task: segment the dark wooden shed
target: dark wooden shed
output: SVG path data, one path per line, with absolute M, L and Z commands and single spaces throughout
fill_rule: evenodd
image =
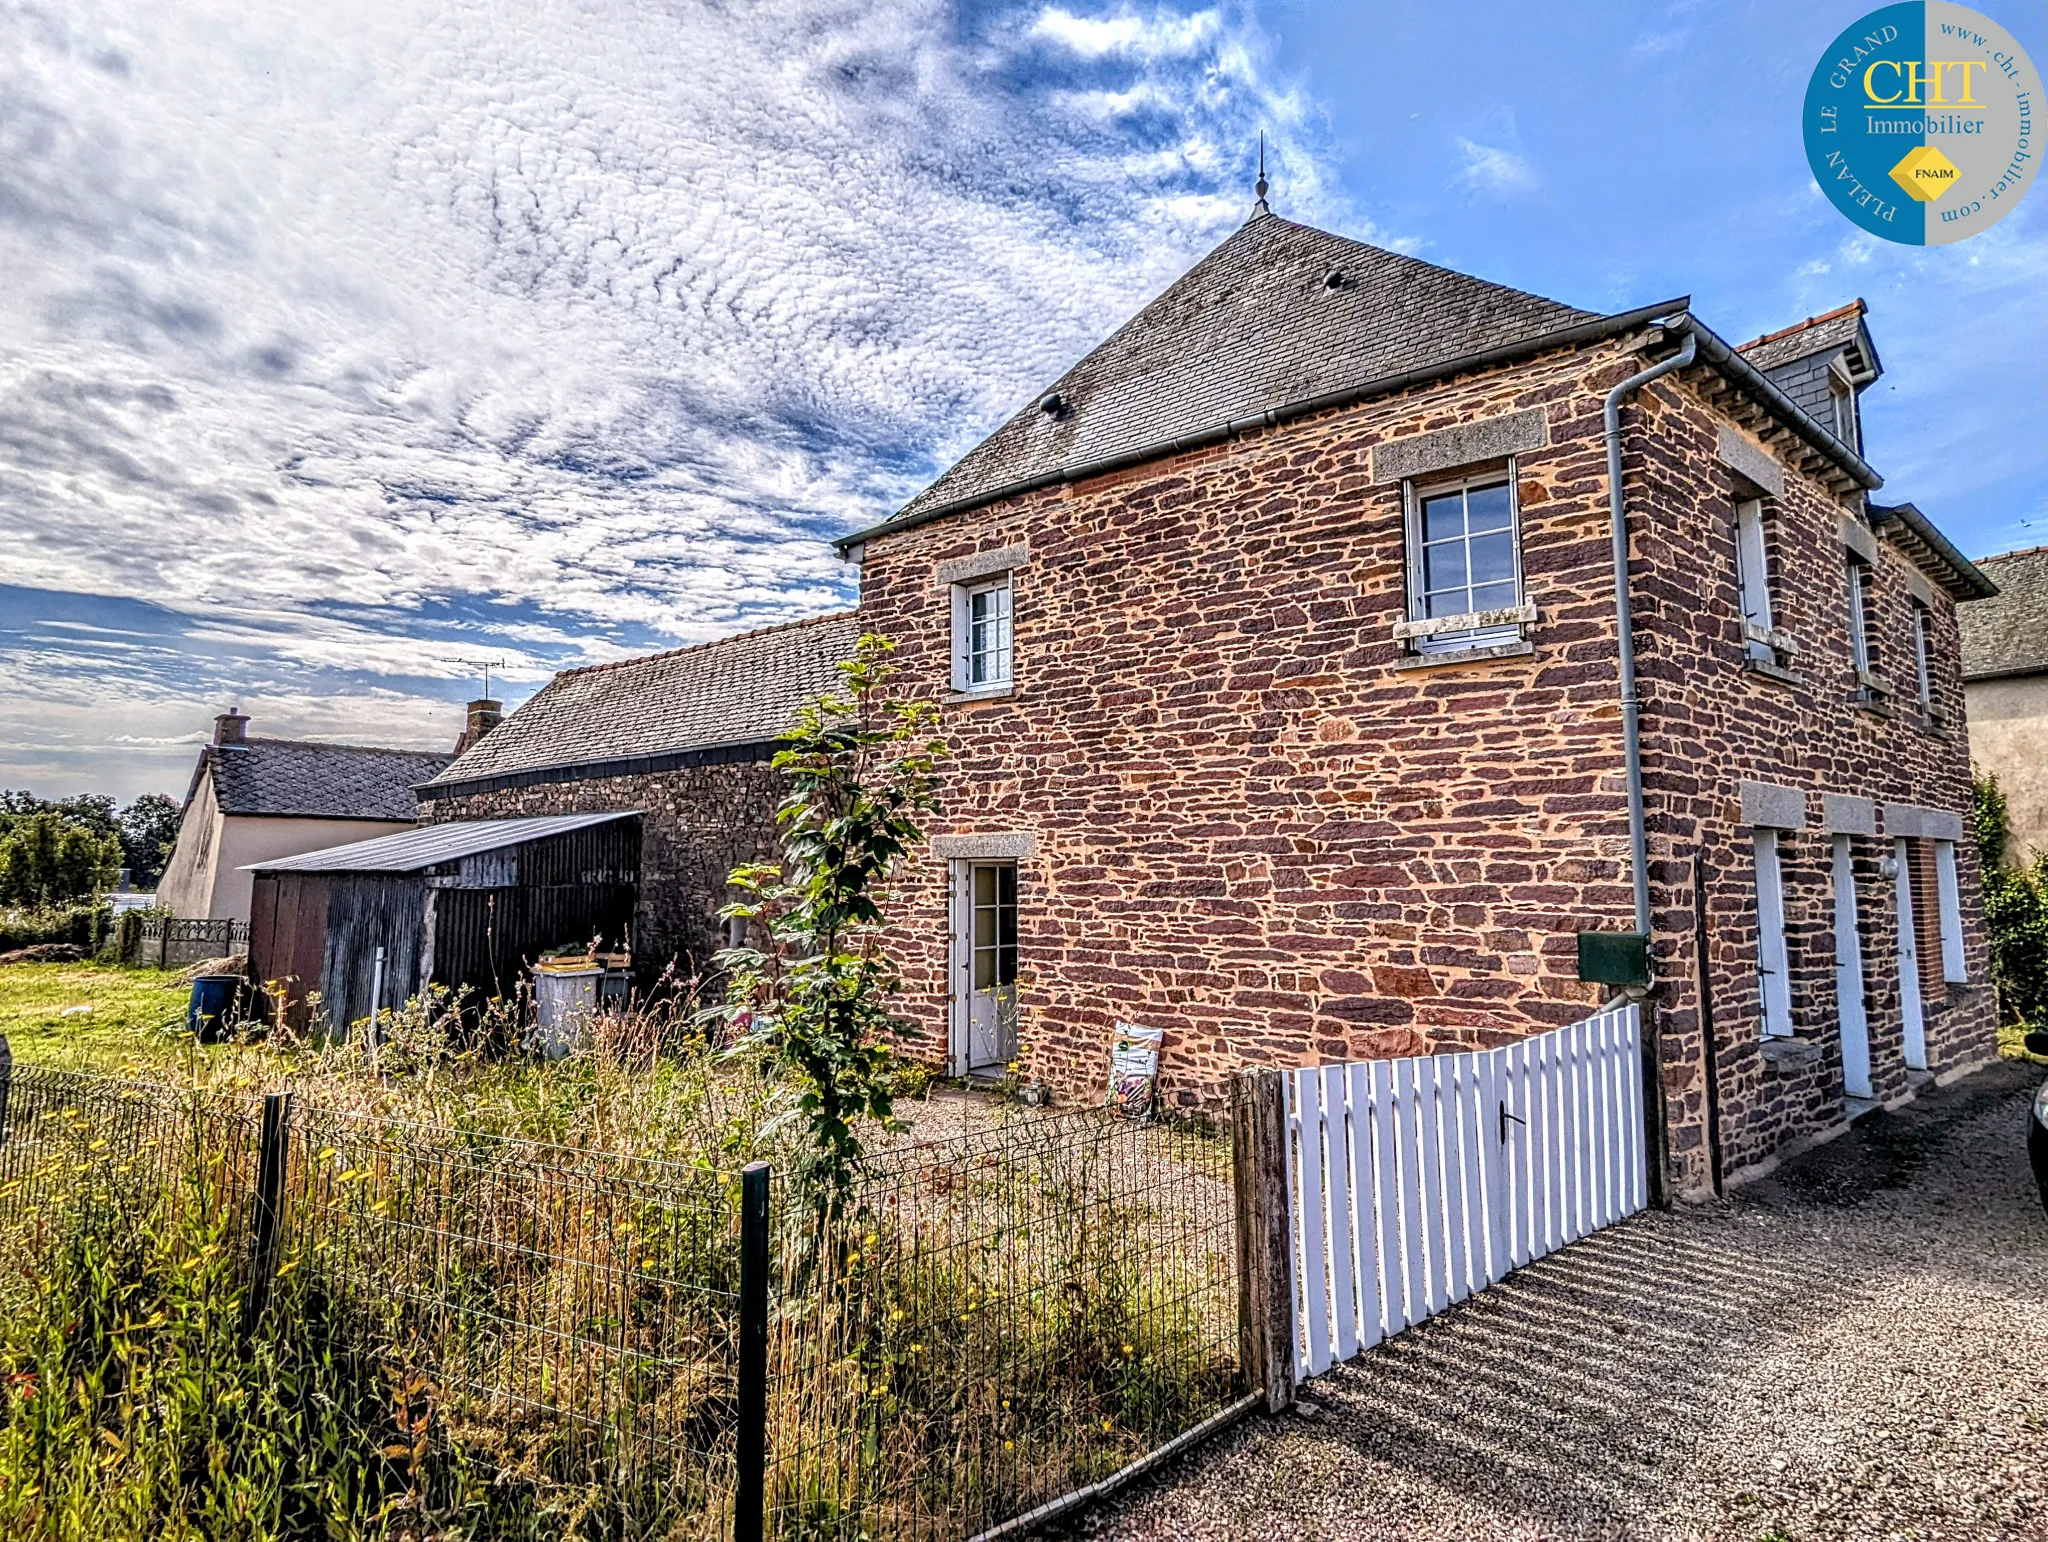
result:
M 276 982 L 294 1027 L 311 1022 L 309 992 L 318 989 L 321 1016 L 336 1029 L 370 1014 L 377 948 L 385 949 L 379 1005 L 396 1007 L 430 984 L 469 988 L 481 997 L 508 995 L 535 958 L 554 949 L 597 943 L 606 949 L 627 950 L 639 879 L 640 826 L 637 812 L 617 812 L 445 823 L 249 866 L 254 876 L 249 965 L 257 981 Z

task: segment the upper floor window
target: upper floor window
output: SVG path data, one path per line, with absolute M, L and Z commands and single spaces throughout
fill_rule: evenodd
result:
M 1911 606 L 1917 700 L 1923 709 L 1931 706 L 1931 614 L 1927 606 L 1916 599 Z
M 1736 534 L 1737 571 L 1746 651 L 1751 659 L 1768 664 L 1778 664 L 1778 653 L 1770 638 L 1774 628 L 1772 598 L 1762 502 L 1756 499 L 1738 504 Z
M 1523 602 L 1516 509 L 1511 468 L 1508 473 L 1408 489 L 1408 529 L 1410 620 L 1420 624 L 1472 616 L 1474 626 L 1428 631 L 1414 637 L 1415 645 L 1425 653 L 1464 649 L 1518 640 L 1523 617 L 1516 614 Z
M 1012 591 L 1009 573 L 991 579 L 954 586 L 954 686 L 957 691 L 968 692 L 1002 689 L 1011 685 L 1013 669 Z
M 1852 662 L 1860 677 L 1868 677 L 1876 670 L 1877 653 L 1873 624 L 1872 590 L 1874 575 L 1868 563 L 1851 556 L 1846 562 L 1847 602 Z

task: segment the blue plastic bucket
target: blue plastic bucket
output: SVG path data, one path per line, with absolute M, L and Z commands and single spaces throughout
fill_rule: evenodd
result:
M 188 1009 L 187 1027 L 201 1043 L 215 1043 L 226 1039 L 231 1028 L 242 980 L 237 975 L 207 975 L 194 978 Z

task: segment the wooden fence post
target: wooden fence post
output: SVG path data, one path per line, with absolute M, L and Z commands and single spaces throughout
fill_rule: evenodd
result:
M 762 1542 L 765 1524 L 766 1411 L 769 1232 L 769 1164 L 757 1161 L 742 1170 L 739 1330 L 737 1365 L 736 1483 L 733 1542 Z
M 276 1272 L 282 1217 L 285 1171 L 288 1154 L 289 1116 L 293 1093 L 272 1093 L 264 1097 L 255 1198 L 254 1231 L 249 1288 L 245 1296 L 242 1329 L 244 1336 L 253 1333 L 265 1309 Z
M 1288 1132 L 1284 1072 L 1271 1069 L 1246 1069 L 1235 1074 L 1233 1093 L 1233 1171 L 1239 1280 L 1240 1360 L 1247 1391 L 1264 1393 L 1268 1411 L 1278 1412 L 1294 1403 L 1294 1323 L 1288 1195 Z
M 12 1054 L 7 1036 L 0 1033 L 0 1145 L 4 1145 L 8 1138 L 7 1110 L 12 1076 Z

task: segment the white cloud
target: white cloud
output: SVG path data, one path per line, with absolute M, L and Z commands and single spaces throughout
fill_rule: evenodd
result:
M 1053 42 L 1083 58 L 1097 59 L 1109 56 L 1128 56 L 1148 60 L 1188 58 L 1206 49 L 1223 36 L 1225 29 L 1220 13 L 1209 9 L 1186 16 L 1159 8 L 1142 15 L 1129 7 L 1101 17 L 1081 17 L 1061 7 L 1046 7 L 1029 28 L 1029 36 Z
M 1315 171 L 1321 126 L 1273 74 L 1264 37 L 1233 12 L 1035 10 L 971 24 L 931 0 L 720 6 L 688 0 L 478 0 L 252 8 L 241 0 L 68 0 L 64 7 L 0 6 L 0 506 L 13 585 L 149 599 L 209 620 L 208 644 L 255 649 L 288 710 L 310 720 L 340 671 L 428 707 L 412 681 L 446 677 L 449 629 L 416 620 L 456 608 L 473 654 L 510 646 L 534 674 L 564 656 L 699 639 L 844 603 L 851 585 L 822 539 L 884 514 L 1230 228 L 1250 203 L 1248 160 L 1259 127 L 1274 131 L 1274 194 L 1284 212 L 1370 234 Z M 30 715 L 64 728 L 79 756 L 121 735 L 122 704 L 59 670 Z M 0 649 L 17 692 L 26 659 Z M 0 780 L 40 763 L 0 759 Z M 389 737 L 405 714 L 382 704 Z
M 1527 158 L 1514 150 L 1484 144 L 1459 136 L 1456 143 L 1466 162 L 1458 178 L 1461 183 L 1493 194 L 1511 194 L 1533 191 L 1541 185 L 1541 178 Z

